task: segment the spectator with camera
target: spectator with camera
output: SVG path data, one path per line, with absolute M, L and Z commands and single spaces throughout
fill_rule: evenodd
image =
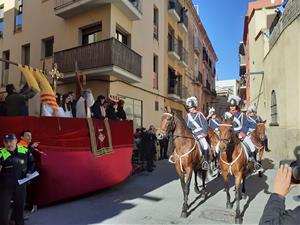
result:
M 300 205 L 293 210 L 286 210 L 285 203 L 285 197 L 290 191 L 292 187 L 291 181 L 293 176 L 296 181 L 300 181 L 299 172 L 299 168 L 294 167 L 293 171 L 292 168 L 286 164 L 287 165 L 281 165 L 279 169 L 275 178 L 274 187 L 274 191 L 271 195 L 266 205 L 262 216 L 260 220 L 260 225 L 294 225 L 299 224 L 300 218 Z M 292 172 L 298 169 L 298 174 Z

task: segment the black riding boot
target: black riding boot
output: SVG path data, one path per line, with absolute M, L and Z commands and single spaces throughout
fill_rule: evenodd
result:
M 203 151 L 204 160 L 202 164 L 202 170 L 210 170 L 209 157 L 209 150 L 203 150 L 202 153 Z
M 268 138 L 265 138 L 264 142 L 265 148 L 266 151 L 268 152 L 272 151 L 268 148 Z
M 257 162 L 256 157 L 256 152 L 251 152 L 249 156 L 251 161 L 253 162 L 254 166 L 254 171 L 256 171 L 260 169 L 262 167 L 260 163 Z

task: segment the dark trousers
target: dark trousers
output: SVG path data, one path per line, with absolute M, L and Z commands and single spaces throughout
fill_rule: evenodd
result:
M 19 185 L 13 188 L 9 187 L 10 188 L 2 187 L 0 189 L 0 224 L 3 225 L 8 225 L 10 220 L 9 216 L 11 207 L 11 200 L 13 200 L 13 204 L 12 207 L 13 211 L 12 215 L 12 220 L 14 220 L 16 225 L 24 225 L 24 208 L 26 197 L 26 184 L 24 184 L 20 186 Z
M 168 144 L 164 142 L 160 142 L 160 158 L 162 159 L 166 159 L 168 157 L 167 154 L 168 148 Z

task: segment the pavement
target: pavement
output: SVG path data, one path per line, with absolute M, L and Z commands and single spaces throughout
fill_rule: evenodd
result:
M 143 172 L 129 177 L 126 181 L 119 185 L 70 201 L 39 209 L 31 215 L 30 219 L 26 221 L 26 225 L 83 225 L 106 224 L 234 224 L 235 206 L 231 209 L 226 209 L 225 205 L 226 201 L 226 196 L 222 177 L 215 178 L 207 184 L 207 195 L 204 197 L 198 196 L 193 189 L 193 181 L 191 184 L 191 191 L 189 197 L 189 215 L 186 219 L 180 217 L 183 198 L 180 182 L 176 173 L 173 165 L 166 160 L 156 162 L 157 167 L 153 173 Z M 247 198 L 241 201 L 241 210 L 243 218 L 243 224 L 258 224 L 260 218 L 266 203 L 272 190 L 273 181 L 278 165 L 278 160 L 274 160 L 271 153 L 267 153 L 266 158 L 263 162 L 264 172 L 261 178 L 256 174 L 249 176 L 246 181 L 246 190 Z M 296 197 L 300 194 L 300 188 L 296 186 L 287 197 L 286 203 L 287 207 L 292 209 L 300 204 L 300 199 Z M 233 187 L 233 177 L 231 180 L 231 196 L 233 201 L 234 196 Z M 199 178 L 199 185 L 202 183 Z

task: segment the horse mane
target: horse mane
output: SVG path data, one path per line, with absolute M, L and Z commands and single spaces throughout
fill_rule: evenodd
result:
M 176 118 L 180 121 L 184 128 L 184 129 L 189 130 L 190 130 L 190 127 L 189 129 L 186 122 L 181 115 L 178 114 L 180 113 L 174 112 L 174 114 L 175 118 Z

